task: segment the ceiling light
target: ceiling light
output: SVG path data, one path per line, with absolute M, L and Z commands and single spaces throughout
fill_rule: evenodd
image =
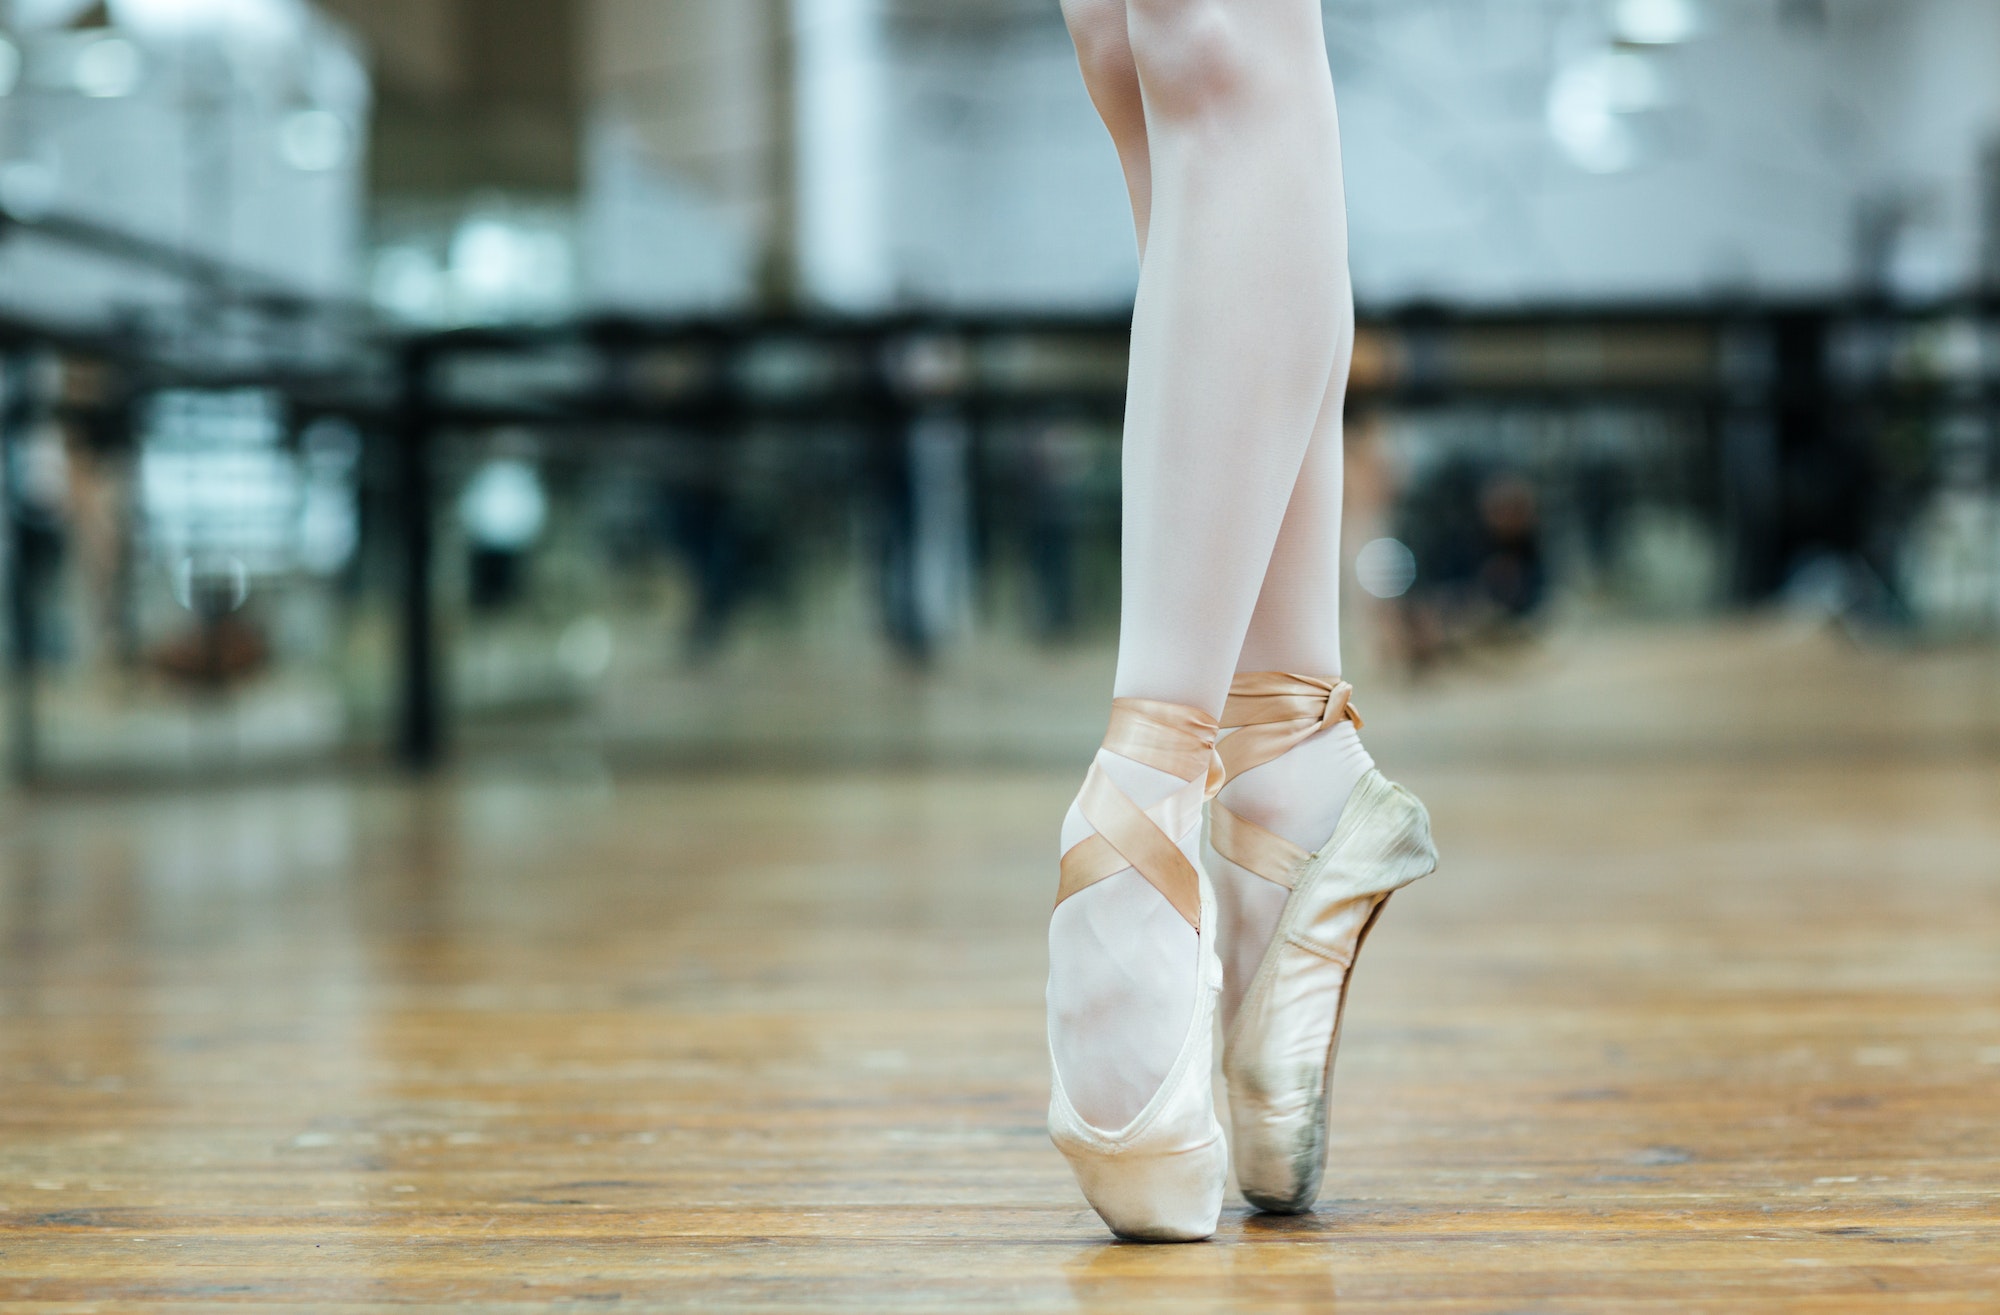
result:
M 75 55 L 71 76 L 77 90 L 92 98 L 116 98 L 130 95 L 138 87 L 143 71 L 143 61 L 138 47 L 122 36 L 106 35 L 90 40 Z
M 1620 87 L 1619 65 L 1605 52 L 1575 61 L 1560 70 L 1551 84 L 1546 105 L 1546 120 L 1551 136 L 1575 164 L 1589 172 L 1609 174 L 1631 168 L 1637 162 L 1638 148 L 1634 132 L 1622 116 L 1623 103 L 1640 89 L 1635 86 Z
M 295 38 L 305 30 L 305 7 L 296 0 L 110 0 L 111 17 L 121 26 L 141 34 L 174 37 L 219 33 L 270 40 Z
M 279 127 L 279 145 L 282 156 L 293 168 L 306 172 L 323 172 L 336 169 L 348 159 L 350 147 L 350 133 L 346 124 L 338 115 L 323 109 L 305 109 L 288 114 Z
M 1612 10 L 1612 32 L 1620 42 L 1647 45 L 1672 45 L 1690 40 L 1699 34 L 1703 26 L 1702 15 L 1695 0 L 1616 0 Z

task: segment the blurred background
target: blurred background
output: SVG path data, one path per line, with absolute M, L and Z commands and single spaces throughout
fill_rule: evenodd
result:
M 1049 0 L 0 0 L 0 407 L 8 761 L 14 781 L 80 785 L 384 765 L 513 763 L 584 775 L 652 765 L 1080 764 L 1101 733 L 1116 621 L 1119 405 L 1136 258 L 1120 176 Z M 1360 330 L 1349 422 L 1348 668 L 1368 707 L 1402 708 L 1407 751 L 1650 745 L 1724 754 L 1852 733 L 1878 682 L 1903 682 L 1898 728 L 1934 747 L 2000 744 L 2000 7 L 1987 0 L 1326 0 L 1329 51 L 1341 100 Z

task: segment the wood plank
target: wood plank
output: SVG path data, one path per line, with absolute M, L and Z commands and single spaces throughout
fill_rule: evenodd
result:
M 1045 771 L 734 775 L 571 784 L 485 773 L 422 790 L 356 780 L 192 796 L 8 800 L 0 848 L 0 1299 L 20 1311 L 538 1309 L 1189 1311 L 1998 1311 L 2000 1287 L 2000 763 L 1928 748 L 1878 760 L 1816 750 L 1752 764 L 1671 754 L 1423 765 L 1405 774 L 1435 813 L 1446 868 L 1399 899 L 1363 961 L 1342 1058 L 1326 1198 L 1315 1215 L 1273 1220 L 1233 1204 L 1214 1244 L 1149 1248 L 1110 1243 L 1046 1141 L 1039 990 L 1054 822 L 1074 781 Z

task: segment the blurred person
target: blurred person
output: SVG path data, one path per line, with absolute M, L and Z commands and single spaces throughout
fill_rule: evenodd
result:
M 1480 493 L 1480 520 L 1487 546 L 1477 574 L 1482 594 L 1499 615 L 1511 622 L 1523 619 L 1538 607 L 1545 593 L 1546 575 L 1541 553 L 1539 503 L 1533 486 L 1520 475 L 1502 474 L 1490 479 Z
M 723 454 L 720 445 L 705 439 L 699 476 L 677 481 L 662 492 L 672 542 L 689 569 L 695 588 L 694 605 L 683 636 L 683 650 L 688 662 L 700 666 L 720 655 L 730 622 L 737 610 L 744 590 L 744 543 L 740 512 L 720 470 Z
M 132 532 L 135 522 L 131 507 L 130 465 L 109 454 L 110 442 L 102 435 L 86 435 L 81 442 L 74 439 L 66 446 L 67 483 L 66 522 L 75 547 L 78 582 L 86 611 L 84 643 L 79 646 L 87 660 L 124 665 L 136 648 L 135 620 L 127 603 L 131 565 L 135 557 Z
M 1458 459 L 1443 464 L 1413 489 L 1404 509 L 1401 536 L 1416 548 L 1417 582 L 1401 600 L 1399 635 L 1410 670 L 1420 674 L 1477 648 L 1491 651 L 1532 635 L 1527 625 L 1545 601 L 1547 585 L 1538 494 L 1526 477 L 1507 469 L 1491 469 L 1475 459 Z
M 1101 1218 L 1120 1236 L 1157 1241 L 1203 1239 L 1215 1229 L 1230 1155 L 1212 1103 L 1211 1036 L 1220 1011 L 1239 1181 L 1252 1204 L 1283 1213 L 1310 1208 L 1324 1164 L 1327 1088 L 1350 965 L 1391 891 L 1430 872 L 1436 861 L 1422 804 L 1374 770 L 1340 669 L 1338 583 L 1342 482 L 1341 413 L 1354 336 L 1337 118 L 1318 0 L 1062 0 L 1087 87 L 1115 143 L 1130 194 L 1142 264 L 1132 328 L 1123 460 L 1122 603 L 1111 727 L 1062 826 L 1061 883 L 1050 927 L 1051 1134 Z
M 1025 475 L 1026 536 L 1029 570 L 1033 586 L 1034 622 L 1038 635 L 1046 641 L 1067 640 L 1075 634 L 1078 620 L 1076 570 L 1081 530 L 1086 518 L 1082 486 L 1089 473 L 1091 458 L 1088 440 L 1071 425 L 1053 422 L 1032 432 L 1026 450 Z

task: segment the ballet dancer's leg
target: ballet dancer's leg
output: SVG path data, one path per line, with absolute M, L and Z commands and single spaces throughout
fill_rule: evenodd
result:
M 1278 671 L 1328 677 L 1342 673 L 1339 616 L 1344 455 L 1342 414 L 1352 347 L 1351 296 L 1346 303 L 1348 325 L 1309 449 L 1291 497 L 1237 665 L 1238 672 Z M 1280 835 L 1308 851 L 1315 851 L 1331 837 L 1353 788 L 1374 765 L 1352 721 L 1342 721 L 1302 741 L 1285 754 L 1230 781 L 1220 801 L 1242 817 Z M 1221 911 L 1222 935 L 1219 945 L 1226 971 L 1221 1014 L 1227 1027 L 1268 946 L 1289 891 L 1221 859 L 1209 865 Z
M 1141 90 L 1130 44 L 1125 0 L 1062 0 L 1062 11 L 1074 42 L 1085 87 L 1113 142 L 1126 182 L 1140 255 L 1144 256 L 1151 205 L 1150 160 Z
M 1337 125 L 1317 0 L 1128 0 L 1126 34 L 1143 101 L 1145 178 L 1144 261 L 1134 316 L 1124 456 L 1123 600 L 1115 695 L 1219 711 L 1348 330 L 1345 236 Z M 1060 904 L 1051 923 L 1050 1022 L 1057 1069 L 1078 1112 L 1100 1128 L 1120 1127 L 1151 1098 L 1185 1038 L 1197 965 L 1195 932 L 1153 886 L 1129 869 L 1085 888 Z M 1102 751 L 1101 772 L 1142 809 L 1182 787 L 1183 778 Z M 1075 807 L 1063 826 L 1065 851 L 1093 830 Z M 1192 830 L 1176 838 L 1192 858 L 1199 838 Z M 1130 183 L 1138 155 L 1120 144 Z

